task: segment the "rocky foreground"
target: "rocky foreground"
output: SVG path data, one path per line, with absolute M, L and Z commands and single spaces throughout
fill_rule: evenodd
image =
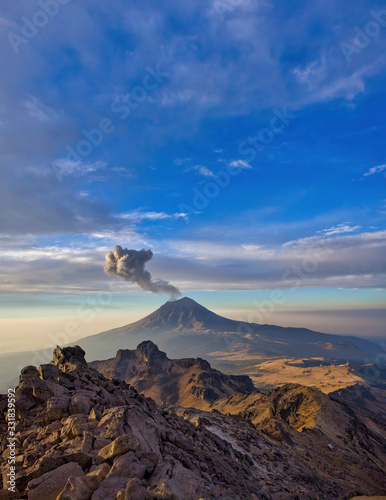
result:
M 158 406 L 154 401 L 141 395 L 125 382 L 106 378 L 86 363 L 84 350 L 76 346 L 55 350 L 53 363 L 36 367 L 23 368 L 16 391 L 16 494 L 7 490 L 8 459 L 11 452 L 7 440 L 5 414 L 8 398 L 1 396 L 1 454 L 2 488 L 0 498 L 43 500 L 104 500 L 109 499 L 156 500 L 209 500 L 217 498 L 226 500 L 335 499 L 348 499 L 356 495 L 374 495 L 386 490 L 386 485 L 382 470 L 384 451 L 377 432 L 368 431 L 353 417 L 353 428 L 349 430 L 359 456 L 349 455 L 347 468 L 335 469 L 340 451 L 328 449 L 324 437 L 323 421 L 313 430 L 291 428 L 291 436 L 270 434 L 268 428 L 256 429 L 262 420 L 253 424 L 246 415 L 224 415 L 218 411 L 206 412 L 200 410 Z M 287 426 L 292 422 L 290 405 L 279 403 L 281 394 L 271 396 L 275 409 L 275 433 L 283 416 Z M 294 438 L 298 433 L 305 442 L 310 437 L 311 446 L 324 446 L 326 450 L 317 462 L 307 450 L 307 446 Z M 326 453 L 331 465 L 326 464 Z M 355 425 L 360 427 L 357 435 Z

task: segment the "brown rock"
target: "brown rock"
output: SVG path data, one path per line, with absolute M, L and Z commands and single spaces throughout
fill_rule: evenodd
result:
M 81 451 L 84 453 L 89 453 L 92 451 L 93 447 L 93 442 L 94 438 L 92 433 L 89 431 L 84 431 L 83 436 L 83 440 L 81 446 Z
M 104 447 L 111 443 L 111 440 L 107 439 L 102 436 L 96 436 L 94 441 L 93 448 L 95 450 L 99 450 Z
M 146 467 L 146 477 L 149 477 L 153 472 L 157 466 L 158 464 L 158 458 L 156 454 L 151 452 L 146 452 L 139 455 L 138 458 L 142 464 L 143 463 Z
M 93 491 L 85 482 L 83 477 L 73 477 L 69 477 L 62 491 L 58 495 L 56 500 L 89 500 L 93 492 Z
M 84 475 L 84 473 L 80 466 L 76 463 L 68 463 L 57 468 L 33 480 L 28 483 L 28 500 L 56 500 L 61 491 L 64 487 L 70 475 L 71 476 L 79 477 Z
M 139 461 L 133 452 L 128 452 L 114 461 L 114 464 L 109 473 L 106 479 L 102 482 L 100 487 L 95 491 L 92 497 L 92 500 L 103 500 L 111 498 L 116 498 L 118 494 L 121 490 L 125 490 L 128 482 L 132 478 L 144 479 L 146 471 L 146 465 L 139 462 Z
M 118 455 L 121 455 L 129 451 L 135 451 L 139 448 L 139 444 L 135 438 L 126 434 L 117 438 L 111 443 L 106 446 L 99 451 L 96 461 L 97 465 L 105 461 L 113 458 Z
M 90 395 L 85 394 L 77 393 L 71 399 L 69 406 L 69 410 L 70 414 L 83 414 L 88 415 L 90 412 L 91 406 L 90 399 Z
M 40 377 L 45 380 L 51 380 L 55 381 L 59 378 L 60 371 L 58 367 L 52 364 L 43 364 L 38 369 Z
M 151 497 L 147 489 L 143 485 L 141 481 L 137 478 L 132 478 L 128 483 L 125 491 L 120 491 L 117 496 L 117 500 L 151 500 Z
M 52 420 L 59 420 L 68 415 L 69 415 L 69 408 L 70 398 L 67 396 L 62 396 L 58 397 L 54 397 L 50 398 L 47 402 L 47 409 L 46 413 L 48 418 Z

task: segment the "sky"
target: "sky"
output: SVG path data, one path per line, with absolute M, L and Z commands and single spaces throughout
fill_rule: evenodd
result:
M 257 0 L 137 1 L 3 0 L 0 15 L 0 55 L 3 69 L 0 81 L 0 349 L 7 353 L 54 342 L 66 326 L 75 324 L 77 335 L 84 336 L 137 320 L 168 300 L 168 296 L 141 291 L 137 285 L 112 279 L 103 272 L 105 254 L 117 245 L 131 249 L 152 249 L 154 256 L 146 266 L 154 278 L 166 280 L 207 307 L 230 317 L 285 326 L 307 326 L 316 330 L 370 336 L 384 336 L 386 290 L 386 194 L 385 115 L 386 93 L 386 8 L 379 2 L 315 1 L 285 2 Z

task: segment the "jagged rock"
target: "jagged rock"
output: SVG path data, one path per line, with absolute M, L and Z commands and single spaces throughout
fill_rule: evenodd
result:
M 70 397 L 66 396 L 62 396 L 58 397 L 54 397 L 50 398 L 47 402 L 47 417 L 52 420 L 60 420 L 65 416 L 69 415 L 69 411 Z
M 16 402 L 16 409 L 20 412 L 25 412 L 29 410 L 35 406 L 37 402 L 33 395 L 33 388 L 26 388 L 22 387 L 24 388 L 19 388 L 16 392 L 15 396 Z
M 59 378 L 60 371 L 58 367 L 52 364 L 43 364 L 38 369 L 40 377 L 45 380 L 50 380 L 55 381 Z
M 96 467 L 85 476 L 77 477 L 70 477 L 64 487 L 58 498 L 61 500 L 89 500 L 94 491 L 99 487 L 110 471 L 110 467 L 106 464 L 103 464 Z
M 61 435 L 62 439 L 68 438 L 73 439 L 83 435 L 84 432 L 95 428 L 98 424 L 96 421 L 88 419 L 87 415 L 81 415 L 72 415 L 68 417 L 64 420 L 62 420 L 63 426 L 61 431 Z
M 127 435 L 122 435 L 106 446 L 100 450 L 96 459 L 96 463 L 99 464 L 103 462 L 111 459 L 118 455 L 121 455 L 129 451 L 137 451 L 139 447 L 139 444 L 136 439 L 131 436 Z
M 141 463 L 143 463 L 146 467 L 146 476 L 149 477 L 153 472 L 157 466 L 159 461 L 157 455 L 154 453 L 150 452 L 146 452 L 138 455 L 138 457 Z
M 93 443 L 94 439 L 93 434 L 89 431 L 84 431 L 83 436 L 83 438 L 81 446 L 81 452 L 86 453 L 91 453 L 91 452 L 93 448 Z
M 107 477 L 102 483 L 100 487 L 96 490 L 92 496 L 92 500 L 104 500 L 108 498 L 115 498 L 122 489 L 125 489 L 129 479 L 134 478 L 143 479 L 146 472 L 146 465 L 141 463 L 137 458 L 133 452 L 128 452 L 114 461 L 114 464 Z
M 90 419 L 94 419 L 99 421 L 102 417 L 102 413 L 97 409 L 95 407 L 91 409 L 89 416 Z
M 92 404 L 91 401 L 92 394 L 77 393 L 72 397 L 70 402 L 69 407 L 70 414 L 84 414 L 89 415 Z
M 111 440 L 105 438 L 101 436 L 96 436 L 94 441 L 93 448 L 95 450 L 99 450 L 111 443 Z
M 128 483 L 126 489 L 119 492 L 117 496 L 117 500 L 151 500 L 152 498 L 147 490 L 143 485 L 141 481 L 137 478 L 132 478 Z
M 39 370 L 34 366 L 30 365 L 30 366 L 25 367 L 21 370 L 20 381 L 23 382 L 28 381 L 28 379 L 33 378 L 39 377 Z
M 138 500 L 173 499 L 193 500 L 221 498 L 225 500 L 269 500 L 277 498 L 336 500 L 356 491 L 375 493 L 375 487 L 386 487 L 383 471 L 385 461 L 384 442 L 377 431 L 378 421 L 373 420 L 371 429 L 358 419 L 350 408 L 316 391 L 299 386 L 285 387 L 265 395 L 259 393 L 234 395 L 214 412 L 192 409 L 161 407 L 124 383 L 107 379 L 85 363 L 84 352 L 75 348 L 56 349 L 54 371 L 44 365 L 39 371 L 30 367 L 23 370 L 16 392 L 17 402 L 24 401 L 26 409 L 17 409 L 16 455 L 18 500 L 39 493 L 38 487 L 50 487 L 47 479 L 67 466 L 75 467 L 79 474 L 61 474 L 61 490 L 55 498 L 71 500 L 105 500 L 111 498 Z M 149 365 L 156 359 L 166 359 L 147 343 L 142 349 L 142 362 Z M 78 405 L 77 395 L 83 397 L 94 407 L 81 409 L 84 413 L 69 415 L 71 401 Z M 5 396 L 0 396 L 0 432 L 6 436 Z M 0 445 L 3 476 L 9 452 L 6 440 L 2 438 Z M 289 435 L 292 441 L 273 439 L 275 429 L 281 429 Z M 191 362 L 182 359 L 181 369 Z M 334 451 L 328 450 L 327 443 L 333 443 Z M 205 363 L 198 361 L 196 366 L 205 368 Z M 214 377 L 213 388 L 219 379 Z
M 28 500 L 56 500 L 58 496 L 66 484 L 67 480 L 70 476 L 77 477 L 85 475 L 82 469 L 77 463 L 68 463 L 58 467 L 56 469 L 46 473 L 35 479 L 31 480 L 28 484 Z
M 77 371 L 82 372 L 87 368 L 87 364 L 85 358 L 85 351 L 81 347 L 77 346 L 61 348 L 58 345 L 54 352 L 53 364 L 57 366 L 61 370 L 65 372 L 75 372 Z
M 200 358 L 194 359 L 190 358 L 175 360 L 170 360 L 152 341 L 144 341 L 138 345 L 137 350 L 119 350 L 115 358 L 104 361 L 95 361 L 90 364 L 107 377 L 125 381 L 146 395 L 153 397 L 158 404 L 165 403 L 199 407 L 204 409 L 215 401 L 228 397 L 236 391 L 242 393 L 248 394 L 255 390 L 252 380 L 247 376 L 226 375 L 212 368 L 208 362 Z

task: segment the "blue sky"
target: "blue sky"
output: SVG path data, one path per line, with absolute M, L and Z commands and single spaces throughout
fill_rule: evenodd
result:
M 22 316 L 34 323 L 42 339 L 49 329 L 41 318 L 77 318 L 76 308 L 68 305 L 105 291 L 110 279 L 103 273 L 104 254 L 118 244 L 128 248 L 152 248 L 154 256 L 148 267 L 154 277 L 169 280 L 185 293 L 226 314 L 245 317 L 258 307 L 252 303 L 270 299 L 272 290 L 295 289 L 285 303 L 277 304 L 265 322 L 306 326 L 327 331 L 381 335 L 385 290 L 386 209 L 385 102 L 386 8 L 379 2 L 310 1 L 293 3 L 239 0 L 198 1 L 193 3 L 170 1 L 113 2 L 92 1 L 51 3 L 50 17 L 40 13 L 49 2 L 4 1 L 0 18 L 0 50 L 3 72 L 0 84 L 0 164 L 3 178 L 0 187 L 0 242 L 1 314 L 4 336 L 11 328 L 25 336 L 26 326 L 12 323 Z M 98 313 L 101 322 L 126 322 L 158 306 L 168 297 L 148 295 L 127 282 Z M 362 320 L 348 321 L 350 311 L 363 311 Z M 82 333 L 96 333 L 101 325 L 94 321 Z

